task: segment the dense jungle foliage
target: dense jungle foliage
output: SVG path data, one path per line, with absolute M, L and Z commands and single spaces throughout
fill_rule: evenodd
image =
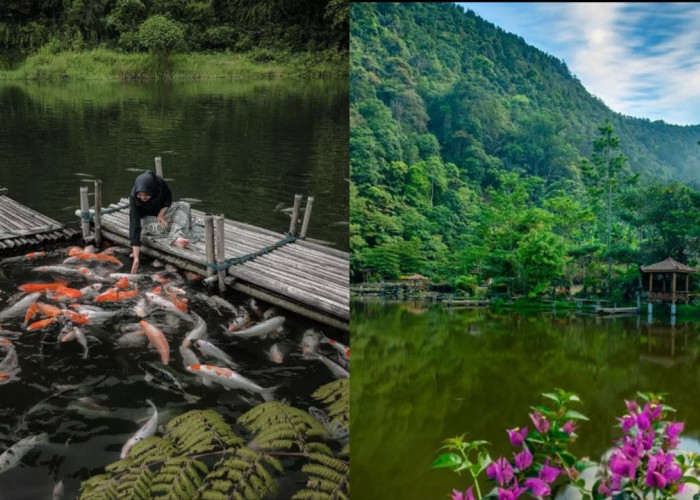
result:
M 243 52 L 255 49 L 262 51 L 259 57 L 264 59 L 266 50 L 315 51 L 347 49 L 349 5 L 343 0 L 67 0 L 12 0 L 0 2 L 0 69 L 12 67 L 42 47 L 49 45 L 52 52 L 86 50 L 100 47 L 130 53 L 156 49 L 175 49 L 186 52 L 223 51 Z
M 639 286 L 639 265 L 648 265 L 670 256 L 686 264 L 698 264 L 700 194 L 695 190 L 700 169 L 700 126 L 680 126 L 621 115 L 607 108 L 601 100 L 589 94 L 564 63 L 458 6 L 446 3 L 352 3 L 350 9 L 351 119 L 351 271 L 353 281 L 389 279 L 417 272 L 470 292 L 485 282 L 507 284 L 510 292 L 533 295 L 559 287 L 584 287 L 583 292 L 607 293 L 618 302 L 630 299 Z

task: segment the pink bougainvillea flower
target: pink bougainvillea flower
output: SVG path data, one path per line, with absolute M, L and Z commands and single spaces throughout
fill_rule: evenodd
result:
M 511 487 L 507 488 L 498 488 L 498 500 L 514 500 L 518 498 L 525 492 L 527 488 L 518 486 L 517 478 Z
M 506 429 L 511 443 L 515 447 L 521 447 L 523 444 L 528 432 L 528 427 L 521 428 L 517 427 L 513 429 Z
M 569 420 L 562 426 L 561 430 L 567 434 L 570 435 L 577 430 L 579 426 L 575 425 L 575 423 L 573 420 Z
M 523 451 L 515 455 L 514 458 L 515 465 L 518 470 L 522 471 L 528 468 L 532 463 L 533 458 L 531 453 L 526 446 Z
M 626 416 L 622 417 L 616 417 L 617 420 L 621 422 L 622 426 L 622 431 L 625 433 L 629 432 L 636 424 L 637 422 L 636 418 L 633 416 Z
M 651 421 L 660 419 L 662 413 L 662 409 L 661 405 L 657 404 L 653 404 L 649 402 L 647 402 L 644 407 L 644 413 L 646 413 Z
M 634 478 L 636 474 L 636 465 L 631 461 L 621 452 L 616 450 L 611 457 L 609 466 L 611 471 L 615 474 L 623 477 Z
M 548 458 L 546 462 L 540 471 L 539 475 L 539 479 L 547 483 L 552 483 L 558 476 L 561 472 L 560 469 L 548 465 L 550 460 Z
M 638 413 L 639 409 L 638 402 L 635 400 L 629 401 L 631 400 L 624 400 L 625 404 L 630 414 L 635 415 Z
M 471 486 L 463 493 L 457 489 L 453 489 L 452 495 L 449 495 L 451 500 L 475 500 L 473 492 L 473 486 Z
M 543 434 L 547 433 L 549 429 L 550 425 L 549 421 L 539 411 L 535 411 L 535 412 L 528 414 L 533 423 L 537 431 Z
M 503 457 L 502 457 L 491 463 L 486 469 L 487 476 L 491 479 L 496 481 L 499 485 L 503 486 L 511 482 L 514 474 L 513 469 L 509 462 Z
M 532 492 L 533 496 L 541 498 L 550 495 L 551 491 L 549 485 L 540 479 L 536 478 L 529 478 L 524 481 L 525 486 L 529 488 Z

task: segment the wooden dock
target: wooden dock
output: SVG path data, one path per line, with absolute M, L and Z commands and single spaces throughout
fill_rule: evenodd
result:
M 226 271 L 225 283 L 233 289 L 344 331 L 349 331 L 349 253 L 298 239 L 273 250 L 231 266 Z M 142 242 L 141 253 L 160 259 L 205 276 L 213 274 L 215 279 L 218 272 L 209 265 L 254 254 L 285 239 L 286 235 L 222 217 L 224 256 L 216 255 L 216 262 L 212 262 L 211 255 L 207 258 L 206 238 L 183 249 L 160 242 Z M 107 239 L 129 247 L 129 219 L 128 198 L 122 198 L 118 203 L 109 205 L 100 216 L 101 234 Z M 208 214 L 192 209 L 192 216 L 205 218 Z
M 9 254 L 24 251 L 29 251 L 64 242 L 80 237 L 80 232 L 74 229 L 68 228 L 63 224 L 37 212 L 13 200 L 4 194 L 0 194 L 0 254 Z

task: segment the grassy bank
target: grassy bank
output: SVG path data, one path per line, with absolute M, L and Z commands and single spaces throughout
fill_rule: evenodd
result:
M 276 52 L 265 49 L 256 49 L 246 53 L 209 53 L 177 54 L 161 59 L 148 54 L 126 54 L 104 49 L 98 49 L 82 52 L 65 52 L 53 53 L 47 47 L 26 60 L 22 66 L 14 70 L 0 71 L 0 81 L 23 80 L 55 82 L 60 81 L 101 80 L 105 81 L 222 79 L 233 80 L 293 78 L 342 78 L 348 75 L 347 54 L 331 51 L 308 53 Z

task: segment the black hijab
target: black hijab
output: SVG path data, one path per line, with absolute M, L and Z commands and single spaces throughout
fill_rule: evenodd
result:
M 154 172 L 150 171 L 147 171 L 136 177 L 131 194 L 137 206 L 146 210 L 159 210 L 163 205 L 164 200 L 163 200 L 161 195 L 163 190 L 161 184 L 165 184 L 163 180 L 158 178 Z M 138 192 L 145 192 L 151 196 L 151 197 L 148 201 L 144 202 L 134 195 Z

